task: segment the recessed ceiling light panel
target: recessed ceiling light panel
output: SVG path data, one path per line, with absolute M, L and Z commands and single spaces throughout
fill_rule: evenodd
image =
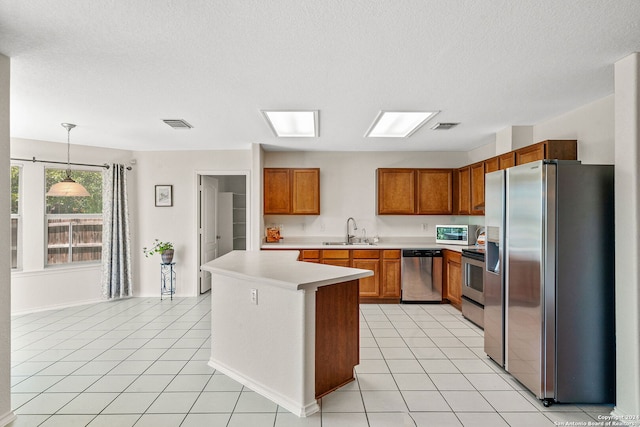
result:
M 278 137 L 318 137 L 318 110 L 306 111 L 267 111 L 263 110 L 262 113 L 273 132 Z
M 367 137 L 377 137 L 400 138 L 408 137 L 418 130 L 419 128 L 436 115 L 440 111 L 428 112 L 405 112 L 381 111 L 378 115 L 365 135 Z

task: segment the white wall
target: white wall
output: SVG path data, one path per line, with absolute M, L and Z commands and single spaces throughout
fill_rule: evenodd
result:
M 606 97 L 554 118 L 536 124 L 533 128 L 533 141 L 537 142 L 549 139 L 576 139 L 578 143 L 578 159 L 587 164 L 614 164 L 614 94 Z
M 616 405 L 614 413 L 621 416 L 638 416 L 640 412 L 640 344 L 638 340 L 640 333 L 640 276 L 638 270 L 640 255 L 640 150 L 640 53 L 635 53 L 619 61 L 615 65 L 615 197 L 616 283 L 615 289 L 616 297 Z M 637 425 L 637 418 L 631 418 L 633 425 Z
M 142 248 L 151 245 L 155 239 L 174 242 L 177 277 L 176 296 L 196 296 L 199 264 L 197 254 L 198 237 L 197 232 L 197 174 L 220 175 L 225 171 L 245 171 L 249 173 L 248 179 L 251 183 L 252 154 L 250 150 L 238 151 L 185 151 L 159 152 L 136 152 L 137 191 L 138 199 L 131 202 L 136 233 L 132 241 L 132 251 L 134 255 L 134 275 L 137 279 L 134 288 L 134 296 L 159 296 L 159 255 L 148 259 L 143 255 Z M 155 207 L 154 196 L 154 185 L 167 184 L 173 185 L 173 207 Z
M 22 229 L 22 271 L 12 272 L 12 292 L 11 307 L 13 314 L 18 313 L 85 303 L 101 299 L 100 283 L 101 265 L 97 264 L 45 267 L 46 236 L 45 231 L 45 213 L 44 192 L 45 194 L 44 169 L 48 164 L 18 161 L 11 162 L 22 167 L 21 211 Z M 43 160 L 66 161 L 66 144 L 20 139 L 11 139 L 11 158 L 34 158 Z M 100 148 L 71 144 L 71 162 L 96 164 L 111 163 L 128 163 L 133 155 L 131 151 Z M 135 169 L 128 174 L 131 200 L 135 200 L 135 178 L 136 174 Z M 97 167 L 90 170 L 102 170 Z
M 477 148 L 468 152 L 467 155 L 467 164 L 472 164 L 478 162 L 483 161 L 489 158 L 496 156 L 497 152 L 497 142 L 493 142 Z
M 265 216 L 265 224 L 283 224 L 283 238 L 316 236 L 329 237 L 343 237 L 346 232 L 346 219 L 354 216 L 360 232 L 365 227 L 368 237 L 377 234 L 381 237 L 420 236 L 434 237 L 434 224 L 439 223 L 456 223 L 482 221 L 482 218 L 441 216 L 376 216 L 376 169 L 400 167 L 415 168 L 454 168 L 468 164 L 467 153 L 462 152 L 274 152 L 265 152 L 264 167 L 320 167 L 321 216 L 301 216 L 269 215 Z M 422 224 L 428 224 L 427 231 L 422 231 Z
M 536 142 L 533 138 L 533 130 L 531 126 L 510 126 L 495 133 L 495 145 L 496 151 L 491 157 L 512 151 L 532 144 Z
M 10 380 L 11 352 L 11 322 L 10 318 L 11 304 L 10 248 L 8 242 L 10 242 L 10 214 L 10 192 L 9 169 L 10 145 L 10 61 L 8 57 L 0 54 L 0 171 L 5 172 L 0 175 L 0 224 L 4 224 L 0 228 L 0 242 L 5 242 L 0 248 L 0 295 L 3 295 L 0 299 L 0 426 L 6 425 L 16 417 L 11 410 Z
M 264 165 L 264 151 L 261 145 L 255 143 L 251 145 L 251 166 L 253 173 L 251 177 L 251 186 L 253 190 L 250 201 L 250 206 L 247 206 L 247 214 L 250 219 L 250 224 L 247 225 L 247 250 L 260 250 L 260 246 L 265 226 L 263 214 L 263 176 L 262 172 Z

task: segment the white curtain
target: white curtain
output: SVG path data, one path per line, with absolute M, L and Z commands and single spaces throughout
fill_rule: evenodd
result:
M 103 172 L 103 227 L 102 250 L 102 293 L 105 298 L 112 299 L 132 296 L 132 278 L 130 232 L 127 197 L 126 166 L 119 164 L 112 164 L 109 169 Z

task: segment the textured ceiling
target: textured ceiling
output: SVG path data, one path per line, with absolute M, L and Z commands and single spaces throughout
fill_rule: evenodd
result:
M 613 63 L 640 48 L 640 0 L 478 0 L 273 0 L 124 0 L 0 0 L 0 52 L 11 57 L 11 137 L 66 142 L 61 122 L 77 123 L 71 143 L 136 150 L 246 149 L 249 143 L 262 143 L 268 149 L 387 151 L 392 150 L 465 151 L 493 141 L 495 132 L 512 125 L 532 125 L 613 93 Z M 441 110 L 440 115 L 408 139 L 363 138 L 379 110 L 426 110 Z M 318 109 L 320 113 L 320 138 L 275 138 L 261 116 L 260 109 Z M 173 130 L 160 119 L 184 119 L 195 127 L 190 130 Z M 437 121 L 462 123 L 450 131 L 434 131 L 428 128 Z

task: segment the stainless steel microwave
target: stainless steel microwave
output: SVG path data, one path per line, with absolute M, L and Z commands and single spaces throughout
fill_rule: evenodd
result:
M 475 244 L 477 225 L 436 225 L 436 243 L 443 244 L 448 244 L 471 245 Z

